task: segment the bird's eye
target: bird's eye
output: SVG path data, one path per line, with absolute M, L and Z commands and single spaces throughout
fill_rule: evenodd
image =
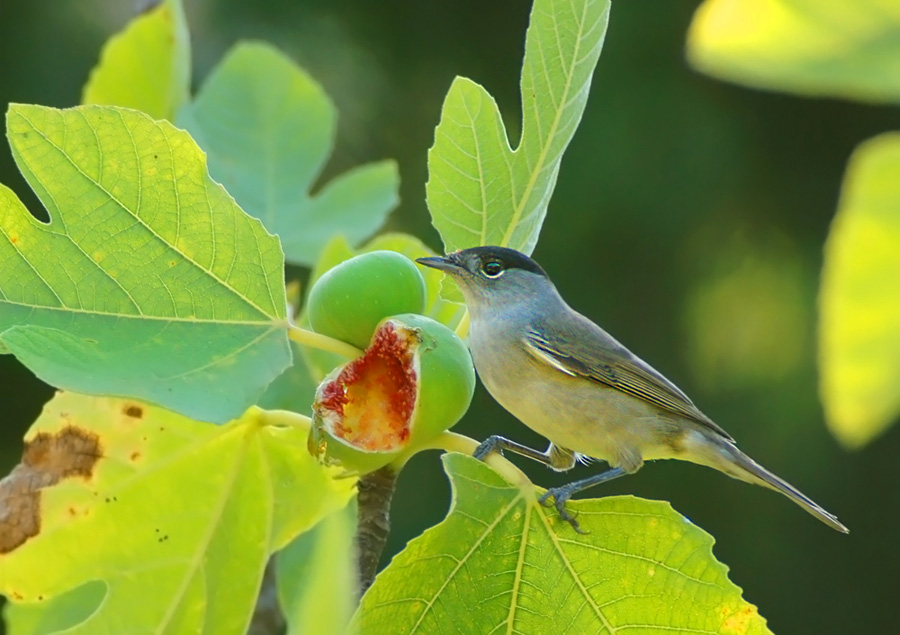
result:
M 494 261 L 488 261 L 482 265 L 482 271 L 487 277 L 494 278 L 499 277 L 504 271 L 504 267 L 500 262 Z

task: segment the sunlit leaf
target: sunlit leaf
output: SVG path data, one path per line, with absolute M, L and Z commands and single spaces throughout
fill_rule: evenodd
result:
M 834 220 L 826 246 L 820 294 L 820 353 L 821 393 L 828 425 L 839 440 L 849 447 L 858 447 L 867 443 L 900 417 L 900 132 L 877 137 L 860 146 L 851 159 L 845 179 L 838 213 Z
M 315 195 L 309 193 L 335 144 L 336 110 L 320 86 L 304 71 L 273 47 L 260 43 L 242 43 L 233 48 L 205 82 L 194 102 L 179 114 L 179 121 L 209 154 L 210 174 L 224 185 L 246 211 L 262 220 L 267 228 L 280 236 L 288 262 L 312 266 L 327 241 L 336 233 L 341 233 L 355 246 L 375 231 L 398 202 L 399 175 L 394 161 L 383 161 L 354 168 L 323 186 Z
M 95 580 L 51 598 L 46 598 L 37 603 L 27 603 L 7 602 L 3 611 L 8 635 L 42 635 L 60 632 L 84 622 L 99 606 L 107 594 L 107 585 L 101 581 Z
M 440 233 L 447 251 L 484 244 L 509 246 L 530 254 L 534 249 L 557 177 L 561 158 L 581 118 L 605 34 L 609 12 L 608 0 L 575 0 L 565 3 L 552 0 L 535 0 L 527 33 L 521 83 L 523 122 L 521 140 L 513 151 L 496 102 L 483 87 L 466 78 L 456 78 L 447 94 L 428 159 L 429 175 L 426 192 L 433 223 Z
M 244 214 L 222 187 L 210 180 L 201 151 L 185 132 L 133 110 L 91 105 L 65 110 L 14 104 L 7 113 L 7 133 L 19 168 L 49 211 L 51 223 L 37 222 L 8 187 L 0 187 L 0 350 L 13 353 L 47 384 L 80 392 L 142 398 L 202 420 L 221 423 L 241 414 L 289 363 L 282 255 L 277 238 L 268 234 L 259 221 Z
M 52 400 L 27 435 L 23 461 L 0 485 L 0 507 L 8 511 L 0 519 L 0 593 L 26 610 L 9 610 L 8 618 L 35 622 L 73 624 L 76 613 L 83 619 L 72 633 L 122 632 L 125 615 L 132 632 L 210 633 L 245 632 L 268 556 L 329 513 L 344 506 L 352 491 L 352 480 L 334 480 L 307 454 L 305 430 L 268 425 L 264 411 L 254 410 L 223 427 L 203 424 L 141 402 L 61 393 Z M 72 602 L 73 597 L 90 603 L 88 607 Z M 100 594 L 94 581 L 106 587 Z
M 354 541 L 356 526 L 356 505 L 352 503 L 328 516 L 309 531 L 299 536 L 276 555 L 276 571 L 279 602 L 288 624 L 287 634 L 344 634 L 356 604 L 356 551 Z
M 688 37 L 688 59 L 696 68 L 716 77 L 753 86 L 812 95 L 829 95 L 878 102 L 900 100 L 900 4 L 894 0 L 858 0 L 851 2 L 840 0 L 706 0 L 696 13 Z
M 363 599 L 354 621 L 362 633 L 413 633 L 442 632 L 449 623 L 457 633 L 591 633 L 640 632 L 745 634 L 770 632 L 754 606 L 742 600 L 740 589 L 727 579 L 727 568 L 712 557 L 713 538 L 673 511 L 668 504 L 627 497 L 614 497 L 570 503 L 587 535 L 579 535 L 553 511 L 537 504 L 534 487 L 513 485 L 483 463 L 458 453 L 443 457 L 453 488 L 453 505 L 445 521 L 411 541 L 380 575 Z
M 93 69 L 83 92 L 82 103 L 123 106 L 140 110 L 154 118 L 173 120 L 177 111 L 189 98 L 191 67 L 190 41 L 181 0 L 166 0 L 148 12 L 134 18 L 122 32 L 110 38 L 103 48 L 99 64 Z

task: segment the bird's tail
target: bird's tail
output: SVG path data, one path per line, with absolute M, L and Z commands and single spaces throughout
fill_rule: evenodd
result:
M 722 440 L 717 440 L 716 446 L 720 456 L 708 464 L 736 479 L 770 488 L 784 495 L 806 511 L 830 527 L 842 533 L 849 533 L 848 529 L 832 514 L 827 511 L 793 486 L 760 465 L 729 442 Z

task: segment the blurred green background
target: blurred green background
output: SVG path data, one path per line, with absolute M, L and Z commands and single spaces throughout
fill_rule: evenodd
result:
M 683 56 L 686 31 L 698 2 L 683 0 L 646 3 L 618 1 L 613 6 L 608 34 L 582 124 L 565 158 L 536 255 L 574 307 L 594 319 L 689 393 L 702 409 L 736 437 L 742 449 L 832 511 L 852 530 L 848 537 L 832 532 L 776 494 L 734 481 L 705 468 L 677 462 L 650 463 L 637 475 L 610 484 L 594 495 L 625 493 L 666 501 L 716 537 L 715 555 L 731 567 L 731 576 L 777 633 L 900 633 L 895 597 L 900 584 L 900 487 L 900 431 L 895 427 L 860 452 L 845 453 L 824 428 L 816 381 L 816 299 L 823 244 L 836 206 L 845 163 L 856 144 L 880 132 L 900 128 L 900 109 L 753 91 L 722 83 L 690 70 Z M 337 150 L 322 179 L 365 161 L 393 157 L 400 163 L 402 203 L 385 228 L 412 232 L 441 250 L 424 205 L 426 158 L 444 95 L 454 75 L 464 75 L 484 85 L 496 98 L 515 139 L 519 125 L 518 80 L 530 2 L 307 0 L 185 0 L 194 51 L 195 78 L 202 79 L 232 43 L 241 38 L 262 38 L 282 48 L 323 84 L 340 111 Z M 0 2 L 0 103 L 26 102 L 63 107 L 78 103 L 82 86 L 106 38 L 125 24 L 135 7 L 130 1 Z M 401 476 L 393 507 L 393 530 L 386 559 L 445 514 L 450 494 L 435 453 L 417 456 Z M 22 435 L 52 392 L 9 356 L 0 356 L 4 422 L 0 429 L 0 473 L 5 474 L 19 459 Z M 497 432 L 539 447 L 543 442 L 499 407 L 480 387 L 472 408 L 456 430 L 479 439 Z M 37 216 L 45 215 L 4 147 L 0 153 L 0 181 L 13 188 Z M 539 466 L 521 463 L 535 482 L 548 487 L 567 480 Z M 574 471 L 579 479 L 597 466 Z

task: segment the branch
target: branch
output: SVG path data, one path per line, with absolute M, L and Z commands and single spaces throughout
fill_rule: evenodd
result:
M 398 472 L 390 465 L 361 477 L 358 482 L 358 503 L 356 540 L 359 588 L 360 595 L 364 594 L 374 580 L 380 559 L 384 549 L 390 529 L 390 504 L 395 489 Z

